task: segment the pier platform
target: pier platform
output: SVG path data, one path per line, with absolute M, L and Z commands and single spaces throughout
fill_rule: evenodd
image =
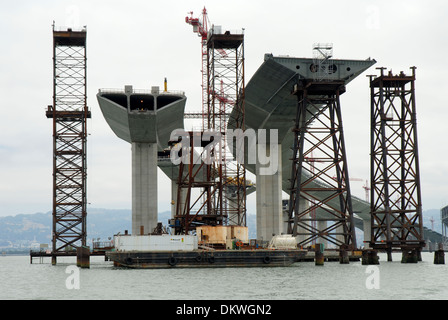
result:
M 324 251 L 324 261 L 332 262 L 335 261 L 339 261 L 340 258 L 338 250 L 334 250 L 328 249 Z M 348 251 L 347 253 L 349 261 L 360 261 L 362 257 L 362 252 L 360 251 Z M 301 262 L 314 262 L 315 260 L 315 252 L 313 251 L 308 251 L 303 257 L 300 261 Z

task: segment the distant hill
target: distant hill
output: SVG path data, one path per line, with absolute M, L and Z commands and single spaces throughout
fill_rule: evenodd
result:
M 0 217 L 0 248 L 8 248 L 29 249 L 32 244 L 51 243 L 51 231 L 52 219 L 51 212 L 46 213 L 22 214 L 12 216 Z M 132 231 L 131 213 L 130 209 L 115 210 L 107 209 L 89 209 L 87 220 L 88 244 L 92 243 L 92 239 L 100 239 L 105 240 L 119 232 L 124 233 L 125 230 Z M 436 209 L 423 211 L 423 222 L 425 229 L 425 239 L 429 239 L 433 242 L 439 242 L 441 238 L 442 226 L 440 218 L 440 210 Z M 249 229 L 249 238 L 253 239 L 256 238 L 256 216 L 253 214 L 247 214 L 247 225 Z M 169 211 L 159 213 L 159 221 L 166 225 L 171 214 Z M 430 230 L 433 224 L 435 230 Z M 361 243 L 362 239 L 357 240 Z
M 51 236 L 51 213 L 37 213 L 35 214 L 21 214 L 14 216 L 0 217 L 0 248 L 5 247 L 19 247 L 28 246 L 34 240 L 41 243 L 49 243 Z
M 52 223 L 52 215 L 50 211 L 46 213 L 22 214 L 14 216 L 0 217 L 0 248 L 30 248 L 31 244 L 51 243 Z M 89 209 L 87 219 L 87 232 L 88 236 L 87 243 L 90 244 L 93 239 L 99 239 L 105 240 L 121 231 L 122 235 L 126 229 L 131 233 L 132 227 L 131 214 L 131 210 L 127 209 L 118 210 L 104 209 Z M 250 238 L 255 238 L 256 234 L 255 225 L 255 215 L 247 215 Z M 171 215 L 170 211 L 159 213 L 158 220 L 166 225 Z
M 429 240 L 434 243 L 439 243 L 443 242 L 442 237 L 442 224 L 440 212 L 440 209 L 430 209 L 432 210 L 423 211 L 422 216 L 423 216 L 424 236 L 425 240 Z
M 442 233 L 442 224 L 441 220 L 440 209 L 432 209 L 424 211 L 423 212 L 422 214 L 423 218 L 423 222 L 424 226 L 430 229 L 434 229 L 432 230 L 439 233 Z
M 12 246 L 18 248 L 29 247 L 31 243 L 51 243 L 52 223 L 52 215 L 50 211 L 46 213 L 26 214 L 21 214 L 14 216 L 0 217 L 0 248 L 8 247 Z M 131 230 L 131 210 L 126 210 L 94 209 L 89 209 L 87 220 L 88 243 L 93 239 L 100 238 L 104 240 L 121 231 L 122 233 L 126 230 Z

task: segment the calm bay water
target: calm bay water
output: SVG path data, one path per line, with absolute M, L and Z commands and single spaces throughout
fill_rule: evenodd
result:
M 29 256 L 0 256 L 0 299 L 15 300 L 31 299 L 74 300 L 124 299 L 173 300 L 280 300 L 301 299 L 305 300 L 372 299 L 432 299 L 448 299 L 448 265 L 433 265 L 433 253 L 422 253 L 423 261 L 416 264 L 404 264 L 400 262 L 401 254 L 393 254 L 394 262 L 387 262 L 385 255 L 380 254 L 380 265 L 369 268 L 356 261 L 344 266 L 336 262 L 325 262 L 325 266 L 315 266 L 313 262 L 297 263 L 290 267 L 266 268 L 183 269 L 137 270 L 114 268 L 111 262 L 106 262 L 103 257 L 91 257 L 91 269 L 79 269 L 79 289 L 69 289 L 71 283 L 68 279 L 75 274 L 70 271 L 76 263 L 75 258 L 58 258 L 58 264 L 53 267 L 47 257 L 41 264 L 36 257 L 31 265 Z

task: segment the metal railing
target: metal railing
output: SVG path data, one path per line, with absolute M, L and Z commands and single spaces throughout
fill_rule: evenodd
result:
M 166 91 L 160 90 L 156 93 L 150 89 L 132 89 L 131 94 L 142 94 L 155 95 L 153 94 L 160 95 L 180 95 L 185 96 L 185 92 L 184 91 L 176 90 L 172 90 Z M 98 92 L 104 94 L 126 94 L 127 92 L 123 89 L 112 89 L 107 88 L 103 89 L 99 89 Z
M 217 34 L 221 35 L 224 34 L 239 35 L 244 34 L 245 29 L 230 29 L 222 28 L 222 26 L 216 26 L 214 25 L 209 31 L 209 36 L 214 35 L 212 34 Z
M 85 32 L 87 31 L 87 27 L 86 26 L 80 27 L 74 27 L 58 26 L 54 26 L 53 24 L 53 31 L 58 32 Z

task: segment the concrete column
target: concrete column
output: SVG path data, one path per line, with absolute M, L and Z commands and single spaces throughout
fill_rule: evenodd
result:
M 343 243 L 344 243 L 344 237 L 343 232 L 344 234 L 344 229 L 342 225 L 341 225 L 337 227 L 335 232 L 338 234 L 334 237 L 337 239 L 337 240 Z
M 318 266 L 323 266 L 324 264 L 325 257 L 324 254 L 325 247 L 322 246 L 321 243 L 316 243 L 315 248 L 315 265 Z
M 176 180 L 172 180 L 171 183 L 171 218 L 173 219 L 176 214 L 177 202 L 178 185 Z
M 370 243 L 369 243 L 371 239 L 371 220 L 369 219 L 364 219 L 363 222 L 364 240 L 365 241 L 367 241 L 364 244 L 365 248 L 370 248 Z
M 286 207 L 286 210 L 283 206 L 282 208 L 282 227 L 282 232 L 286 234 L 288 230 L 288 226 L 289 222 L 288 223 L 289 217 L 288 207 Z
M 270 241 L 273 235 L 279 235 L 284 231 L 282 203 L 282 174 L 280 145 L 271 156 L 269 145 L 259 144 L 257 147 L 257 155 L 263 154 L 270 158 L 270 163 L 265 165 L 261 164 L 259 161 L 259 157 L 257 157 L 256 170 L 256 194 L 257 216 L 256 220 L 257 224 L 257 240 Z M 275 170 L 266 170 L 270 166 Z M 273 164 L 277 161 L 277 164 Z
M 434 264 L 445 264 L 445 257 L 443 248 L 443 244 L 441 243 L 439 243 L 439 246 L 437 250 L 435 251 L 434 256 Z
M 362 265 L 378 265 L 379 263 L 379 259 L 377 255 L 377 251 L 376 250 L 366 249 L 362 251 Z
M 145 234 L 151 233 L 156 226 L 158 221 L 157 200 L 157 145 L 155 144 L 133 142 L 132 145 L 132 234 L 136 235 L 140 234 L 141 225 Z
M 83 246 L 77 248 L 77 266 L 81 268 L 90 268 L 90 251 L 89 247 Z
M 403 250 L 402 253 L 402 258 L 401 263 L 417 263 L 418 261 L 418 253 L 416 249 L 412 249 L 410 250 Z
M 238 204 L 238 202 L 236 198 L 234 199 L 230 197 L 226 198 L 225 201 L 227 201 L 227 204 L 230 209 L 231 213 L 229 213 L 228 220 L 228 225 L 237 225 L 238 219 L 238 213 L 234 213 L 232 212 L 237 212 Z
M 320 231 L 325 230 L 327 227 L 327 221 L 317 221 L 317 229 Z M 328 247 L 328 241 L 326 239 L 322 238 L 319 237 L 316 241 L 319 243 L 320 243 L 324 244 L 324 248 L 327 249 Z
M 177 180 L 172 180 L 171 183 L 171 194 L 172 192 L 171 199 L 171 219 L 172 217 L 173 219 L 176 214 L 178 195 L 178 187 Z M 181 208 L 183 208 L 188 190 L 186 188 L 182 188 L 180 202 Z

